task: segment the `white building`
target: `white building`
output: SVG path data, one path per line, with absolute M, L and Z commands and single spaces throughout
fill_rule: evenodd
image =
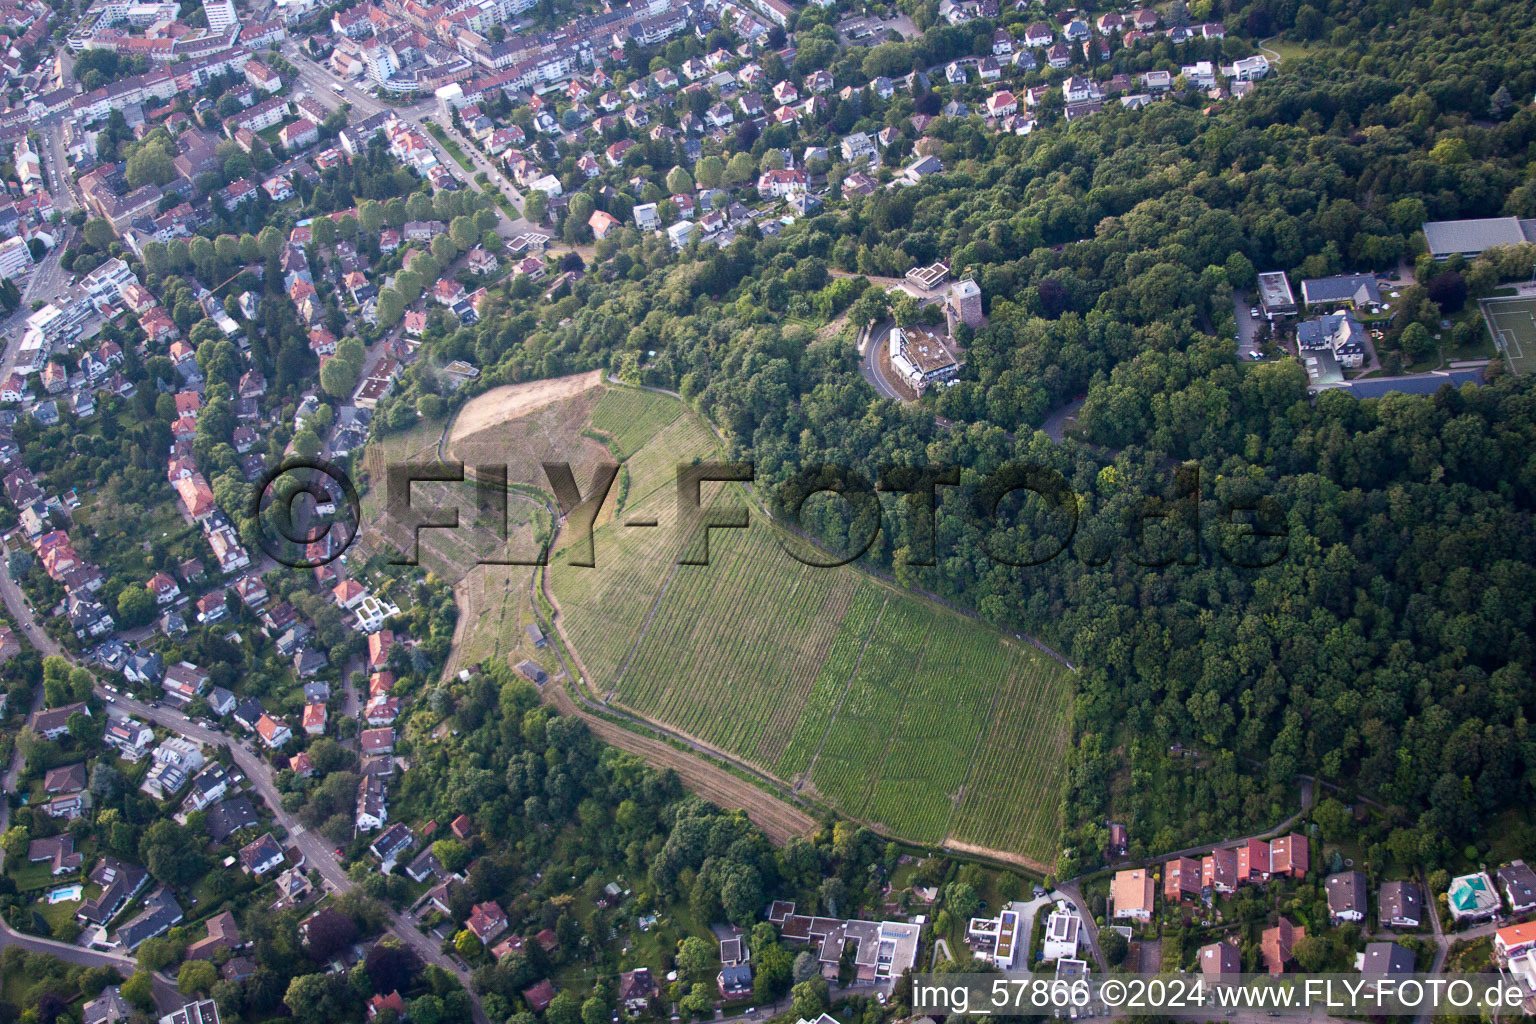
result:
M 1202 89 L 1209 89 L 1214 87 L 1216 83 L 1216 70 L 1211 61 L 1199 61 L 1193 64 L 1182 66 L 1179 73 L 1185 78 L 1191 87 Z
M 631 211 L 638 229 L 649 231 L 660 230 L 661 220 L 655 203 L 643 203 L 635 206 Z
M 960 365 L 947 347 L 938 337 L 922 327 L 912 326 L 906 328 L 892 327 L 889 336 L 889 357 L 892 367 L 914 390 L 921 391 L 936 380 L 954 378 Z
M 1076 957 L 1081 929 L 1081 919 L 1067 907 L 1059 905 L 1046 920 L 1042 957 L 1046 962 Z
M 1017 958 L 1020 920 L 1018 912 L 1011 908 L 1003 910 L 996 918 L 972 918 L 967 929 L 967 940 L 977 948 L 981 956 L 988 958 L 1001 970 L 1011 970 Z
M 680 220 L 667 228 L 667 235 L 672 248 L 679 250 L 687 246 L 695 231 L 695 225 L 689 220 Z
M 391 603 L 373 594 L 368 594 L 354 609 L 359 630 L 366 633 L 377 632 L 389 618 L 399 614 L 400 609 Z
M 16 236 L 0 242 L 0 278 L 6 278 L 19 282 L 29 275 L 34 264 L 26 239 Z
M 203 7 L 210 31 L 214 33 L 221 33 L 231 27 L 238 25 L 239 21 L 235 5 L 231 0 L 205 0 Z
M 1231 65 L 1222 69 L 1225 76 L 1241 81 L 1252 81 L 1260 79 L 1266 76 L 1270 67 L 1267 57 L 1257 54 L 1237 60 Z

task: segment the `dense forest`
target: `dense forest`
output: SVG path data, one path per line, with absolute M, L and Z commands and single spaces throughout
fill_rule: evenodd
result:
M 1193 101 L 1120 111 L 1026 137 L 990 138 L 975 120 L 938 120 L 947 173 L 800 221 L 778 236 L 672 256 L 660 239 L 604 240 L 596 269 L 550 307 L 513 302 L 475 328 L 432 340 L 433 361 L 466 357 L 486 368 L 478 387 L 599 367 L 678 391 L 720 427 L 766 493 L 800 469 L 831 462 L 876 479 L 882 466 L 962 465 L 964 487 L 940 489 L 936 564 L 928 567 L 907 506 L 892 501 L 868 560 L 1001 626 L 1041 636 L 1079 665 L 1075 762 L 1063 812 L 1065 873 L 1098 857 L 1106 814 L 1129 819 L 1134 842 L 1154 851 L 1294 806 L 1293 774 L 1315 774 L 1382 801 L 1396 823 L 1392 855 L 1432 863 L 1460 850 L 1492 813 L 1527 802 L 1536 753 L 1530 746 L 1536 398 L 1531 382 L 1490 371 L 1489 385 L 1422 398 L 1309 397 L 1305 372 L 1292 360 L 1244 367 L 1233 349 L 1231 288 L 1251 286 L 1255 267 L 1311 275 L 1414 264 L 1423 218 L 1536 214 L 1530 171 L 1536 112 L 1507 98 L 1532 95 L 1531 29 L 1510 5 L 1403 2 L 1328 4 L 1315 33 L 1328 41 L 1240 102 L 1205 111 Z M 991 321 L 971 339 L 962 382 L 923 405 L 879 401 L 860 377 L 850 329 L 827 340 L 797 320 L 847 311 L 853 324 L 887 314 L 886 296 L 834 271 L 889 274 L 942 257 L 977 276 Z M 1031 569 L 1002 564 L 986 551 L 1054 552 L 1065 521 L 1037 499 L 1004 503 L 1010 529 L 988 539 L 970 506 L 971 484 L 1016 460 L 1050 468 L 1072 485 L 1080 517 L 1069 551 Z M 1442 317 L 1432 278 L 1455 272 L 1479 295 L 1531 265 L 1522 252 L 1462 264 L 1417 262 L 1421 283 L 1407 290 L 1383 347 Z M 1273 566 L 1246 570 L 1222 556 L 1238 542 L 1229 511 L 1264 500 L 1289 533 Z M 1176 464 L 1198 469 L 1198 502 L 1170 500 L 1165 566 L 1126 534 L 1158 494 L 1174 500 Z M 1074 395 L 1086 394 L 1079 439 L 1056 445 L 1031 428 Z M 836 548 L 848 544 L 847 505 L 817 500 L 800 522 Z M 1259 1 L 1212 14 L 1293 28 L 1297 5 Z M 423 373 L 394 402 L 419 402 L 435 385 Z M 910 131 L 899 101 L 885 119 Z M 1195 760 L 1168 754 L 1174 744 L 1199 750 Z

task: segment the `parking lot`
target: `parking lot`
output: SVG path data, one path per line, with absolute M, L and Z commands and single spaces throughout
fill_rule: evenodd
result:
M 1243 360 L 1253 358 L 1250 353 L 1260 351 L 1258 341 L 1262 328 L 1266 322 L 1262 317 L 1254 318 L 1251 312 L 1255 307 L 1256 299 L 1251 293 L 1233 290 L 1233 309 L 1236 326 L 1238 359 Z
M 873 17 L 856 17 L 847 19 L 835 26 L 843 45 L 859 45 L 872 46 L 885 41 L 886 33 L 893 30 L 901 34 L 904 39 L 914 38 L 918 34 L 915 24 L 904 14 L 900 14 L 890 20 Z

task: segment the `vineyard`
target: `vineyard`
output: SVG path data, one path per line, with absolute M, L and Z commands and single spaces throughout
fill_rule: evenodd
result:
M 622 457 L 627 459 L 642 447 L 651 437 L 683 415 L 684 410 L 681 403 L 656 393 L 626 388 L 606 389 L 591 416 L 591 428 L 613 439 Z
M 1071 693 L 1062 667 L 977 622 L 898 591 L 852 568 L 810 569 L 784 554 L 776 531 L 754 507 L 749 529 L 711 531 L 709 566 L 677 565 L 676 465 L 718 454 L 711 435 L 675 401 L 646 393 L 609 390 L 593 410 L 592 424 L 628 454 L 629 492 L 622 514 L 595 531 L 596 569 L 570 566 L 565 550 L 556 554 L 548 577 L 562 610 L 562 626 L 590 675 L 589 688 L 617 704 L 749 762 L 850 815 L 916 841 L 937 842 L 949 838 L 1018 854 L 1037 864 L 1053 862 Z M 705 500 L 750 508 L 750 496 L 729 484 Z M 640 528 L 624 524 L 651 519 L 659 526 Z
M 677 515 L 677 466 L 721 455 L 712 433 L 675 398 L 636 390 L 594 387 L 569 389 L 498 421 L 496 408 L 482 410 L 471 433 L 462 413 L 447 454 L 464 461 L 505 460 L 511 482 L 548 488 L 538 461 L 553 456 L 570 460 L 584 489 L 593 463 L 612 455 L 593 435 L 603 435 L 624 457 L 623 474 L 606 501 L 594 535 L 595 568 L 572 566 L 569 547 L 553 554 L 548 580 L 561 609 L 561 625 L 598 696 L 753 764 L 806 795 L 902 837 L 925 842 L 950 840 L 1011 853 L 1041 866 L 1055 859 L 1057 805 L 1064 778 L 1071 686 L 1058 664 L 963 615 L 933 605 L 850 567 L 809 568 L 784 553 L 778 533 L 739 485 L 705 485 L 704 503 L 750 509 L 750 528 L 710 532 L 710 565 L 678 565 L 683 543 Z M 474 484 L 415 484 L 413 507 L 461 507 L 461 530 L 421 532 L 422 562 L 454 583 L 461 614 L 449 668 L 535 655 L 522 630 L 532 619 L 528 568 L 475 565 L 497 548 L 493 532 L 473 518 Z M 372 534 L 408 551 L 410 525 L 381 513 L 382 471 L 390 459 L 435 460 L 442 424 L 424 425 L 369 448 L 366 465 L 377 484 L 364 500 Z M 513 552 L 531 554 L 542 510 L 529 495 L 509 492 Z

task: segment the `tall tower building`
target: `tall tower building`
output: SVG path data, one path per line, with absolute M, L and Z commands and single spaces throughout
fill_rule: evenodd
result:
M 221 32 L 238 24 L 238 18 L 233 0 L 205 0 L 203 7 L 210 30 L 216 33 Z

